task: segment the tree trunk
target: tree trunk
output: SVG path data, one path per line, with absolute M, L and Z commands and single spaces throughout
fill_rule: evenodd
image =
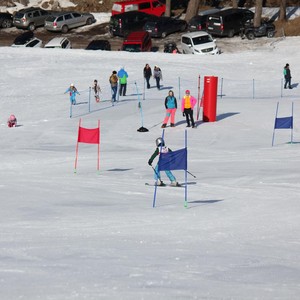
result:
M 286 0 L 280 0 L 280 6 L 279 17 L 279 21 L 286 21 Z
M 165 16 L 170 17 L 171 15 L 171 0 L 166 0 L 166 5 Z
M 256 0 L 255 12 L 254 19 L 254 25 L 255 27 L 259 27 L 261 24 L 262 7 L 263 0 Z
M 190 21 L 191 18 L 198 14 L 200 0 L 190 0 L 187 8 L 185 19 L 187 22 Z
M 238 8 L 238 0 L 232 0 L 232 7 L 234 8 Z

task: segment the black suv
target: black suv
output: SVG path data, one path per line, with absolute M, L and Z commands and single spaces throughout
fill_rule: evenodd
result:
M 160 37 L 164 38 L 168 35 L 175 32 L 181 31 L 181 32 L 186 30 L 187 26 L 187 25 L 186 21 L 169 17 L 159 17 L 155 20 L 147 21 L 144 26 L 143 28 L 144 30 L 149 32 L 152 38 L 153 37 Z
M 28 29 L 32 31 L 33 31 L 37 28 L 35 27 L 44 26 L 45 20 L 50 14 L 51 16 L 51 12 L 42 9 L 37 7 L 29 7 L 31 8 L 22 9 L 17 12 L 16 13 L 13 19 L 13 23 L 17 28 L 24 29 Z
M 254 18 L 254 13 L 247 9 L 232 8 L 230 9 L 225 9 L 213 14 L 208 16 L 207 21 L 207 26 L 206 31 L 212 35 L 233 37 L 236 34 L 240 33 L 241 28 L 243 28 L 245 23 L 248 22 Z
M 13 16 L 9 13 L 0 13 L 0 28 L 8 28 L 12 27 L 13 21 Z
M 109 29 L 111 36 L 126 36 L 131 32 L 135 31 L 139 31 L 143 29 L 143 27 L 147 21 L 154 20 L 158 18 L 157 16 L 151 15 L 143 12 L 135 11 L 130 11 L 128 12 L 127 12 L 111 16 L 109 25 Z

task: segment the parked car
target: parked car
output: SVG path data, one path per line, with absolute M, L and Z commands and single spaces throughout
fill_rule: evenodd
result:
M 147 21 L 154 20 L 158 18 L 157 16 L 152 15 L 137 11 L 131 11 L 124 13 L 115 15 L 110 17 L 109 29 L 111 36 L 127 36 L 130 32 L 143 30 L 143 27 Z
M 45 48 L 55 48 L 68 49 L 72 48 L 71 43 L 69 39 L 65 37 L 56 37 L 52 39 L 45 45 L 44 49 Z
M 172 33 L 180 31 L 181 32 L 185 31 L 187 27 L 187 22 L 183 20 L 169 17 L 160 17 L 155 20 L 147 21 L 144 26 L 143 29 L 148 32 L 150 33 L 151 37 L 160 37 L 164 38 L 168 35 Z
M 0 13 L 0 28 L 8 28 L 12 27 L 13 23 L 13 18 L 12 14 L 8 13 Z
M 17 11 L 15 15 L 14 14 L 13 22 L 14 26 L 15 26 L 20 29 L 28 29 L 32 31 L 34 31 L 37 27 L 42 26 L 44 26 L 45 19 L 50 15 L 51 15 L 51 12 L 45 10 L 38 7 L 32 7 L 23 9 Z
M 22 45 L 21 43 L 15 44 L 15 43 L 10 46 L 14 47 L 26 47 L 37 48 L 41 48 L 42 46 L 42 40 L 39 39 L 35 37 L 32 38 L 32 39 L 28 41 L 24 41 L 24 42 Z
M 161 2 L 157 0 L 124 0 L 126 1 L 122 1 L 114 2 L 114 3 L 112 7 L 112 16 L 116 15 L 117 14 L 123 13 L 131 11 L 139 11 L 158 16 L 162 16 L 165 13 L 166 5 Z
M 214 40 L 211 35 L 204 31 L 198 31 L 196 32 L 192 32 L 184 34 L 181 37 L 181 42 L 182 52 L 185 54 L 218 54 L 220 53 L 218 48 Z
M 33 39 L 34 35 L 32 31 L 26 31 L 16 37 L 13 43 L 15 45 L 23 45 Z
M 267 22 L 265 21 L 260 24 L 262 25 L 258 27 L 254 27 L 253 24 L 249 25 L 247 25 L 241 29 L 241 37 L 243 38 L 247 37 L 250 40 L 252 40 L 256 38 L 257 37 L 268 36 L 266 37 L 271 38 L 275 36 L 275 24 L 274 26 L 273 22 Z
M 207 22 L 207 26 L 206 31 L 212 35 L 233 37 L 236 34 L 240 34 L 240 30 L 244 25 L 244 24 L 248 22 L 254 18 L 254 13 L 247 9 L 232 8 L 230 9 L 226 9 L 222 10 L 217 13 L 208 16 Z
M 201 31 L 199 30 L 205 31 L 206 29 L 206 25 L 208 16 L 212 14 L 216 13 L 220 11 L 220 9 L 216 8 L 212 9 L 210 9 L 199 12 L 199 14 L 191 18 L 191 19 L 188 24 L 188 30 L 191 31 Z
M 105 50 L 109 51 L 111 50 L 111 46 L 108 40 L 92 40 L 88 45 L 86 48 L 86 50 Z
M 124 51 L 135 52 L 144 52 L 151 51 L 152 46 L 152 42 L 151 37 L 149 33 L 145 31 L 139 31 L 135 32 L 131 32 L 124 41 L 122 46 L 122 50 Z
M 50 16 L 46 18 L 45 23 L 45 28 L 49 31 L 53 31 L 58 32 L 67 33 L 70 29 L 79 27 L 85 25 L 90 25 L 95 22 L 96 22 L 96 20 L 93 15 L 93 14 L 88 13 L 68 12 L 61 12 Z

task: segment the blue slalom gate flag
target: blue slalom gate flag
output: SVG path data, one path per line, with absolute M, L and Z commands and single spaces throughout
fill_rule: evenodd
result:
M 276 118 L 275 123 L 275 127 L 273 128 L 278 129 L 293 129 L 293 118 L 291 115 L 290 117 L 286 117 Z
M 173 170 L 187 170 L 187 148 L 183 148 L 175 151 L 165 153 L 161 153 L 159 158 L 158 165 L 158 171 Z

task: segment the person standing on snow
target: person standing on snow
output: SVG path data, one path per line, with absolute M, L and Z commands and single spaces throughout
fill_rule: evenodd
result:
M 112 102 L 116 102 L 116 98 L 118 86 L 118 78 L 116 70 L 115 72 L 114 70 L 109 78 L 109 81 L 111 86 L 112 96 Z
M 174 96 L 174 92 L 171 90 L 170 90 L 168 95 L 165 99 L 166 116 L 161 127 L 161 128 L 165 128 L 167 125 L 169 118 L 171 118 L 170 128 L 171 127 L 175 127 L 175 116 L 177 108 L 177 101 L 175 97 Z
M 119 95 L 121 96 L 123 96 L 121 95 L 126 96 L 126 92 L 127 84 L 128 73 L 125 70 L 123 66 L 119 71 L 117 75 L 119 79 L 120 86 Z
M 152 75 L 152 71 L 150 66 L 148 65 L 150 64 L 146 64 L 143 71 L 144 77 L 146 81 L 147 85 L 147 89 L 150 89 L 150 82 L 149 82 Z
M 148 165 L 152 166 L 152 164 L 155 158 L 161 153 L 166 153 L 171 152 L 171 149 L 170 149 L 166 146 L 164 140 L 160 137 L 156 139 L 156 144 L 157 148 L 148 161 Z M 158 172 L 158 164 L 157 164 L 154 170 L 154 178 L 156 181 L 155 185 L 156 184 L 159 186 L 163 186 L 165 185 L 161 179 L 160 172 Z M 179 186 L 181 185 L 177 182 L 175 177 L 170 170 L 166 170 L 165 172 L 167 176 L 171 182 L 171 185 L 175 186 Z
M 99 93 L 101 92 L 101 89 L 99 85 L 97 80 L 95 78 L 94 83 L 92 89 L 94 93 L 95 101 L 98 102 L 100 101 L 100 97 Z
M 283 72 L 285 80 L 284 88 L 286 89 L 288 85 L 289 90 L 290 89 L 292 89 L 291 84 L 291 73 L 290 71 L 289 64 L 287 63 L 284 68 Z
M 65 94 L 69 92 L 70 97 L 70 101 L 71 105 L 76 105 L 76 94 L 80 95 L 80 94 L 77 90 L 77 88 L 73 85 L 75 84 L 71 83 L 69 88 L 65 91 Z
M 161 69 L 157 66 L 155 66 L 154 68 L 153 75 L 154 79 L 155 77 L 157 89 L 160 90 L 160 80 L 162 80 L 162 73 Z
M 193 116 L 193 110 L 197 102 L 196 98 L 190 95 L 190 90 L 186 90 L 185 92 L 185 96 L 183 96 L 181 103 L 181 108 L 183 115 L 183 117 L 186 117 L 187 127 L 190 127 L 192 124 L 192 128 L 195 128 L 195 124 Z

